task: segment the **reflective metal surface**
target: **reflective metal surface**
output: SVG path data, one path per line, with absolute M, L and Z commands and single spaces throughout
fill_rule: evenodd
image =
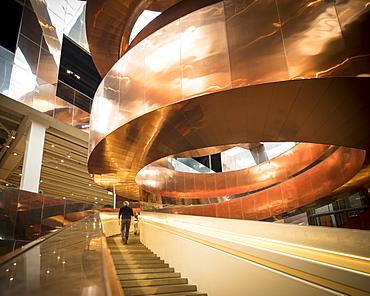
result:
M 365 149 L 370 149 L 369 120 L 370 106 L 368 98 L 370 94 L 370 78 L 346 76 L 368 76 L 370 68 L 366 65 L 360 70 L 348 66 L 358 58 L 347 55 L 367 46 L 364 42 L 350 43 L 346 38 L 364 38 L 369 9 L 365 1 L 355 5 L 352 1 L 337 3 L 323 1 L 253 1 L 248 2 L 235 0 L 221 2 L 198 10 L 180 18 L 155 32 L 130 49 L 106 75 L 95 96 L 91 118 L 89 171 L 102 186 L 113 187 L 119 195 L 151 203 L 188 205 L 190 201 L 172 196 L 204 197 L 205 191 L 209 201 L 198 199 L 198 203 L 217 203 L 224 200 L 224 195 L 247 191 L 236 176 L 219 180 L 214 173 L 196 180 L 205 187 L 190 185 L 194 176 L 189 176 L 189 182 L 175 180 L 172 174 L 157 170 L 142 176 L 137 174 L 143 167 L 163 157 L 210 147 L 276 141 L 290 141 L 329 144 Z M 294 208 L 283 204 L 294 204 L 298 207 L 308 204 L 343 185 L 360 171 L 365 151 L 339 149 L 320 163 L 323 171 L 316 171 L 312 168 L 293 179 L 294 187 L 284 183 L 259 192 L 259 198 L 253 201 L 253 207 L 259 214 L 252 219 L 263 219 Z M 340 159 L 342 154 L 352 155 L 351 173 L 342 178 L 337 177 L 341 170 L 335 169 L 344 164 Z M 240 200 L 236 199 L 237 207 L 222 203 L 208 210 L 213 213 L 226 213 L 229 208 L 239 217 Z M 308 180 L 319 183 L 317 175 L 328 169 L 328 185 L 314 186 Z M 152 194 L 137 186 L 135 180 L 140 183 L 151 183 L 150 191 L 157 190 L 158 194 Z M 300 200 L 281 202 L 281 196 L 285 189 L 285 196 L 299 196 Z M 357 31 L 352 31 L 351 20 L 343 17 L 349 10 Z M 170 196 L 161 195 L 156 187 L 157 183 L 162 184 L 160 188 Z M 341 26 L 347 21 L 343 36 Z M 242 213 L 245 218 L 256 214 Z M 205 207 L 191 211 L 207 211 Z M 275 206 L 270 210 L 269 203 Z M 308 190 L 312 195 L 305 195 Z
M 144 190 L 156 194 L 168 197 L 195 198 L 203 198 L 233 195 L 250 192 L 261 189 L 282 181 L 301 171 L 314 162 L 329 149 L 329 145 L 310 144 L 302 143 L 292 149 L 265 163 L 241 170 L 211 174 L 204 174 L 183 172 L 161 166 L 156 162 L 147 166 L 140 171 L 136 178 L 136 183 Z M 238 186 L 230 187 L 230 180 L 236 180 Z
M 114 1 L 100 0 L 87 1 L 86 16 L 87 39 L 88 39 L 90 51 L 97 69 L 103 78 L 120 57 L 124 55 L 129 47 L 130 35 L 137 19 L 145 9 L 163 12 L 169 10 L 167 15 L 159 16 L 160 20 L 155 22 L 154 27 L 143 31 L 149 31 L 149 33 L 139 34 L 140 36 L 133 41 L 135 44 L 143 39 L 142 35 L 146 37 L 155 31 L 180 17 L 207 5 L 217 2 L 219 0 L 199 0 L 195 1 L 183 0 L 118 0 Z M 179 4 L 177 9 L 170 9 L 177 4 Z
M 237 196 L 228 196 L 225 202 L 198 207 L 170 208 L 161 210 L 169 213 L 192 214 L 223 218 L 233 218 L 251 220 L 260 220 L 267 219 L 273 216 L 280 218 L 307 211 L 316 208 L 322 204 L 326 204 L 338 198 L 339 191 L 343 194 L 349 190 L 353 185 L 366 187 L 370 185 L 370 181 L 367 174 L 367 178 L 359 180 L 357 174 L 364 162 L 365 152 L 361 150 L 341 147 L 320 162 L 306 169 L 279 183 L 272 186 Z M 355 175 L 358 182 L 352 179 Z M 348 181 L 353 184 L 347 184 Z M 353 191 L 347 194 L 352 194 Z

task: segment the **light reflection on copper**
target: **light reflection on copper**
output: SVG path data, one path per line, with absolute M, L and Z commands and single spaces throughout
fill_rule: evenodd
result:
M 246 169 L 221 173 L 214 173 L 211 180 L 209 174 L 188 173 L 177 171 L 160 165 L 163 160 L 158 161 L 142 169 L 136 177 L 136 183 L 143 189 L 149 192 L 169 197 L 188 198 L 207 198 L 215 196 L 222 196 L 239 194 L 257 190 L 281 181 L 295 174 L 314 162 L 328 150 L 329 145 L 325 145 L 302 143 L 292 149 L 269 161 Z M 238 180 L 237 186 L 233 188 L 229 188 L 230 179 L 234 179 Z M 211 184 L 217 184 L 217 188 L 210 190 Z M 185 184 L 181 188 L 179 183 Z
M 341 66 L 342 66 L 349 61 L 355 59 L 359 58 L 368 57 L 370 56 L 370 54 L 365 54 L 367 55 L 359 55 L 352 57 L 348 58 L 342 62 L 330 68 L 316 73 L 316 78 L 319 78 L 322 74 L 327 73 L 329 73 L 330 75 L 331 71 L 332 71 Z
M 243 219 L 256 220 L 266 219 L 273 216 L 281 217 L 285 217 L 315 208 L 337 198 L 335 191 L 338 190 L 343 192 L 343 187 L 347 187 L 347 184 L 353 182 L 352 177 L 358 178 L 356 174 L 360 170 L 365 158 L 365 151 L 342 147 L 333 154 L 315 166 L 307 170 L 283 183 L 278 184 L 272 187 L 268 188 L 230 200 L 226 200 L 221 203 L 207 205 L 202 207 L 203 214 L 197 214 L 201 215 L 226 218 L 233 218 L 230 208 L 236 203 L 238 203 L 243 214 Z M 169 207 L 161 210 L 162 212 L 188 214 L 194 215 L 194 209 L 189 207 L 181 208 L 173 208 Z M 352 170 L 352 174 L 343 179 L 343 172 L 348 169 Z M 369 178 L 362 178 L 363 186 L 368 186 L 370 182 Z M 351 159 L 338 157 L 344 154 L 349 154 Z M 289 195 L 287 189 L 292 193 L 294 193 Z
M 341 9 L 338 14 L 355 4 L 340 4 L 324 1 L 276 1 L 276 5 L 270 6 L 260 1 L 241 6 L 235 1 L 226 1 L 204 8 L 170 23 L 131 48 L 115 65 L 104 79 L 95 96 L 92 114 L 89 171 L 105 186 L 115 186 L 117 193 L 143 202 L 179 205 L 217 203 L 227 200 L 234 205 L 239 197 L 245 211 L 241 216 L 256 219 L 263 219 L 287 209 L 294 209 L 311 203 L 335 190 L 356 174 L 361 166 L 361 157 L 347 166 L 340 162 L 342 148 L 320 163 L 322 171 L 312 168 L 289 181 L 261 191 L 248 200 L 235 195 L 263 188 L 271 180 L 280 177 L 283 171 L 294 175 L 298 168 L 294 166 L 277 166 L 276 172 L 265 171 L 242 177 L 231 173 L 229 178 L 211 176 L 189 177 L 189 183 L 158 167 L 152 175 L 147 171 L 144 176 L 136 174 L 145 166 L 164 157 L 210 147 L 274 141 L 288 141 L 321 143 L 370 149 L 368 131 L 370 107 L 366 99 L 369 94 L 369 80 L 350 77 L 321 79 L 321 77 L 365 75 L 370 69 L 356 64 L 369 56 L 363 43 L 354 44 L 346 41 L 350 33 L 356 34 L 364 23 L 358 22 L 355 27 L 343 26 L 344 21 L 338 19 L 336 8 Z M 188 184 L 198 182 L 204 184 L 203 193 L 198 196 L 197 187 Z M 346 12 L 357 15 L 356 21 L 367 12 L 357 9 Z M 208 212 L 221 212 L 228 207 L 221 204 Z M 327 179 L 321 187 L 307 181 L 318 182 L 320 176 Z M 345 150 L 352 155 L 364 153 L 353 150 Z M 101 108 L 108 100 L 110 107 L 105 110 Z M 267 203 L 275 205 L 274 209 L 266 208 Z M 242 182 L 248 180 L 255 188 Z M 139 183 L 144 184 L 140 189 L 135 182 Z M 162 190 L 156 187 L 161 184 Z

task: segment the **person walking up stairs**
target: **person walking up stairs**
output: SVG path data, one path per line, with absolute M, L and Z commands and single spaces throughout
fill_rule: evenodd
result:
M 187 278 L 181 278 L 181 274 L 176 272 L 171 267 L 158 257 L 140 242 L 140 238 L 137 236 L 130 238 L 130 244 L 123 244 L 120 235 L 107 238 L 109 248 L 115 264 L 116 270 L 122 286 L 125 296 L 154 295 L 161 296 L 185 296 L 189 295 L 206 296 L 208 294 L 197 292 L 197 286 L 189 284 Z

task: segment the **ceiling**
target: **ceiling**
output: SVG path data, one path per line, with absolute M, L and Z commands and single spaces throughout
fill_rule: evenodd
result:
M 43 191 L 44 194 L 72 200 L 94 203 L 104 205 L 113 205 L 113 194 L 102 188 L 93 181 L 87 170 L 87 166 L 88 134 L 36 110 L 28 106 L 0 94 L 0 185 L 15 186 L 19 187 L 21 179 L 22 167 L 26 141 L 26 135 L 28 127 L 28 117 L 35 116 L 49 122 L 50 126 L 46 131 L 39 189 Z

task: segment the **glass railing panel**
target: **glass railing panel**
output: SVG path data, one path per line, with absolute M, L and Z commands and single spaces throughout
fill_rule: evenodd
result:
M 13 257 L 11 253 L 0 259 L 0 283 L 2 295 L 50 295 L 54 294 L 59 295 L 109 295 L 106 283 L 107 282 L 103 250 L 104 237 L 99 214 L 94 214 L 63 229 L 57 233 L 44 239 L 42 238 L 24 247 L 26 250 Z

